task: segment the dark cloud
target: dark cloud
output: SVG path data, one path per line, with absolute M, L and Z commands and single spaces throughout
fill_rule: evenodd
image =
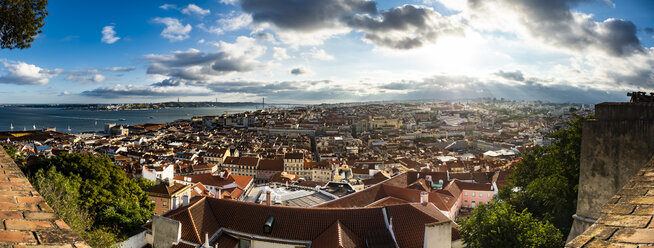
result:
M 206 96 L 211 95 L 211 92 L 202 88 L 181 86 L 175 87 L 160 87 L 151 85 L 147 86 L 127 86 L 115 85 L 117 86 L 101 87 L 91 90 L 81 92 L 80 95 L 88 97 L 111 98 L 149 97 L 162 97 L 185 96 Z
M 382 86 L 379 86 L 380 89 L 393 90 L 408 90 L 415 86 L 412 83 L 404 81 L 400 81 L 402 82 L 396 82 L 380 85 Z
M 639 68 L 633 68 L 632 71 L 614 70 L 609 72 L 607 76 L 613 83 L 617 86 L 632 88 L 635 90 L 645 90 L 649 91 L 654 88 L 654 59 L 651 59 L 644 62 L 643 66 Z
M 484 80 L 474 77 L 458 75 L 436 75 L 422 80 L 406 80 L 379 85 L 370 85 L 364 90 L 336 84 L 329 80 L 307 81 L 285 81 L 271 82 L 239 81 L 217 82 L 200 86 L 188 85 L 181 81 L 169 79 L 158 83 L 144 86 L 122 86 L 102 87 L 82 92 L 82 96 L 103 98 L 158 97 L 205 96 L 220 94 L 232 94 L 249 96 L 264 97 L 277 101 L 298 102 L 342 102 L 365 101 L 394 100 L 457 100 L 490 97 L 504 98 L 514 100 L 541 100 L 555 102 L 596 103 L 607 101 L 626 101 L 625 92 L 618 90 L 611 90 L 605 91 L 589 88 L 571 86 L 569 82 L 562 82 L 554 84 L 548 80 L 533 78 L 526 79 L 520 84 L 506 84 L 490 80 Z
M 266 32 L 258 32 L 254 34 L 254 36 L 257 40 L 264 41 L 274 41 L 275 39 L 274 35 L 270 33 Z
M 430 8 L 411 5 L 404 5 L 378 13 L 375 1 L 359 0 L 332 0 L 310 1 L 284 0 L 245 0 L 240 3 L 244 11 L 252 15 L 254 22 L 262 22 L 271 23 L 282 29 L 304 32 L 309 32 L 342 26 L 353 28 L 364 33 L 364 39 L 377 45 L 397 49 L 409 49 L 419 47 L 427 43 L 436 41 L 437 37 L 444 33 L 460 33 L 461 31 L 447 18 Z
M 582 50 L 590 46 L 598 48 L 610 55 L 620 57 L 644 51 L 640 41 L 636 35 L 637 30 L 635 25 L 630 21 L 618 19 L 608 19 L 603 22 L 595 22 L 588 16 L 575 15 L 570 9 L 584 0 L 482 0 L 468 0 L 470 8 L 477 11 L 484 10 L 484 6 L 488 4 L 499 4 L 504 8 L 510 9 L 519 15 L 523 25 L 527 27 L 531 35 L 551 44 L 577 50 Z
M 169 86 L 179 86 L 184 85 L 184 84 L 183 80 L 176 78 L 170 78 L 163 80 L 160 82 L 152 84 L 152 86 L 162 87 Z
M 211 67 L 214 70 L 218 72 L 244 72 L 253 71 L 259 64 L 258 62 L 244 58 L 238 58 L 236 59 L 220 59 L 215 61 Z
M 309 1 L 287 0 L 241 0 L 241 6 L 244 11 L 251 14 L 254 22 L 264 22 L 271 23 L 280 28 L 302 31 L 314 31 L 318 29 L 334 27 L 338 26 L 340 19 L 355 13 L 363 13 L 376 14 L 377 11 L 375 2 L 366 0 L 327 0 Z
M 647 27 L 643 30 L 648 34 L 654 34 L 654 28 L 650 27 Z
M 521 71 L 519 70 L 517 70 L 513 72 L 505 72 L 501 70 L 498 72 L 494 74 L 496 75 L 503 78 L 516 81 L 524 81 L 525 79 Z
M 593 89 L 572 86 L 564 83 L 553 85 L 544 84 L 548 81 L 535 78 L 525 80 L 525 84 L 505 84 L 493 81 L 486 81 L 472 77 L 452 75 L 438 75 L 420 80 L 395 82 L 380 86 L 380 88 L 396 88 L 400 85 L 404 92 L 388 92 L 372 96 L 364 96 L 362 100 L 388 99 L 401 100 L 414 100 L 418 99 L 427 100 L 433 99 L 438 100 L 452 100 L 471 99 L 485 97 L 491 97 L 504 98 L 514 100 L 539 100 L 557 102 L 591 103 L 593 104 L 608 101 L 624 101 L 625 92 L 621 91 L 604 91 Z
M 462 33 L 461 29 L 451 22 L 449 19 L 442 16 L 437 12 L 430 8 L 411 5 L 405 5 L 381 12 L 377 17 L 364 14 L 360 14 L 353 16 L 347 20 L 348 26 L 356 28 L 364 33 L 364 39 L 369 41 L 377 45 L 387 47 L 398 49 L 410 49 L 420 47 L 427 43 L 435 42 L 440 35 L 448 33 Z
M 300 68 L 294 68 L 289 72 L 292 74 L 297 76 L 298 75 L 302 75 L 307 74 L 310 72 L 304 68 L 298 67 Z
M 245 37 L 239 37 L 236 43 L 221 43 L 219 52 L 211 53 L 207 53 L 192 49 L 185 51 L 178 51 L 165 55 L 147 55 L 143 58 L 150 63 L 147 69 L 147 73 L 179 78 L 186 80 L 206 80 L 213 76 L 218 76 L 233 72 L 248 72 L 264 65 L 255 59 L 264 54 L 265 48 L 256 44 L 253 39 Z

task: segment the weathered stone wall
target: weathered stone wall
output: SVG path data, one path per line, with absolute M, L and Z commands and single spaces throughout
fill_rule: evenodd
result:
M 654 247 L 654 159 L 648 163 L 615 195 L 611 197 L 605 205 L 601 207 L 601 211 L 600 218 L 582 234 L 578 236 L 566 245 L 566 247 L 631 247 L 635 248 Z
M 577 210 L 573 226 L 568 238 L 570 240 L 580 234 L 590 226 L 594 219 L 600 218 L 600 208 L 640 170 L 654 155 L 654 104 L 648 103 L 603 103 L 595 106 L 596 119 L 586 121 L 583 128 L 579 186 Z
M 58 217 L 39 194 L 32 186 L 18 167 L 0 146 L 0 247 L 16 248 L 23 247 L 88 247 L 80 237 L 72 231 L 68 225 Z
M 654 103 L 632 103 L 622 102 L 618 103 L 612 102 L 606 102 L 595 105 L 595 115 L 596 119 L 603 120 L 654 120 Z

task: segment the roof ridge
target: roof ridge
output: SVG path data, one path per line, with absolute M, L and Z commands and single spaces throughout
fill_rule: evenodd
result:
M 190 207 L 188 208 L 186 208 L 185 211 L 188 212 L 189 218 L 194 231 L 195 235 L 198 240 L 199 243 L 203 243 L 202 242 L 199 232 L 198 234 L 197 226 L 195 224 L 195 220 L 194 222 L 193 216 L 190 211 Z M 202 201 L 202 200 L 203 199 L 199 200 Z
M 342 228 L 342 224 L 338 218 L 336 221 L 337 234 L 338 242 L 339 246 L 343 247 L 343 243 L 342 232 L 343 232 Z

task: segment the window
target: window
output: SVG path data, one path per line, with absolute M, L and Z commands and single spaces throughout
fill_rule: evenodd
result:
M 242 248 L 249 248 L 251 244 L 251 241 L 249 240 L 239 240 L 239 246 L 237 247 Z
M 468 196 L 468 193 L 466 192 L 464 192 L 464 196 Z
M 487 196 L 489 198 L 491 198 L 491 193 L 488 193 Z
M 475 197 L 476 196 L 476 192 L 472 192 L 472 197 Z
M 480 199 L 481 198 L 485 197 L 484 196 L 484 195 L 481 191 L 479 194 Z

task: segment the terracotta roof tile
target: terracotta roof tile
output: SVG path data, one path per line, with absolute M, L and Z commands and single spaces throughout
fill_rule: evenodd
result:
M 345 226 L 338 220 L 329 227 L 313 241 L 311 247 L 318 248 L 332 248 L 336 247 L 341 248 L 346 248 L 365 247 L 365 245 L 360 238 L 357 237 L 350 229 Z

